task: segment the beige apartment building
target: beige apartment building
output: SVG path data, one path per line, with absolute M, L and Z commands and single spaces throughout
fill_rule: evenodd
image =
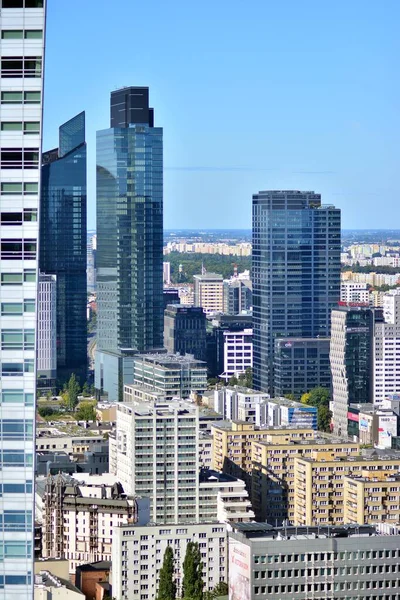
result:
M 345 523 L 344 490 L 344 480 L 347 475 L 362 476 L 363 471 L 369 471 L 374 474 L 391 476 L 395 477 L 400 472 L 400 453 L 390 452 L 379 455 L 374 454 L 369 456 L 348 456 L 332 458 L 330 453 L 315 452 L 309 457 L 294 457 L 294 514 L 293 523 L 298 526 L 305 525 L 340 525 Z
M 345 456 L 353 456 L 359 453 L 360 447 L 358 443 L 345 441 L 330 435 L 325 435 L 313 430 L 303 430 L 301 439 L 293 439 L 286 433 L 282 435 L 275 431 L 264 439 L 252 442 L 252 504 L 258 521 L 266 521 L 274 525 L 280 524 L 286 519 L 293 523 L 295 517 L 294 504 L 294 462 L 296 457 L 307 457 L 322 453 L 325 458 L 328 456 L 332 459 Z
M 206 273 L 208 274 L 194 275 L 194 306 L 201 306 L 207 314 L 215 312 L 223 312 L 224 308 L 223 295 L 223 276 L 215 273 Z
M 299 428 L 275 427 L 261 429 L 253 423 L 237 421 L 233 421 L 228 423 L 212 425 L 213 437 L 213 469 L 230 474 L 245 480 L 249 492 L 251 488 L 253 467 L 252 446 L 254 442 L 262 440 L 269 441 L 269 443 L 287 443 L 291 440 L 312 439 L 315 433 L 312 429 Z
M 396 524 L 400 523 L 400 476 L 386 473 L 381 471 L 377 473 L 374 471 L 363 470 L 360 476 L 351 475 L 344 477 L 343 500 L 344 498 L 344 522 L 352 524 L 375 524 L 380 521 Z

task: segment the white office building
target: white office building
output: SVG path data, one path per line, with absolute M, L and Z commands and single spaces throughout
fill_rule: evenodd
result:
M 224 419 L 233 421 L 236 420 L 251 422 L 261 425 L 265 425 L 265 421 L 261 420 L 263 412 L 258 408 L 271 398 L 269 394 L 238 386 L 232 387 L 224 387 L 214 392 L 214 410 L 222 415 Z
M 38 384 L 42 387 L 52 387 L 51 382 L 56 379 L 57 371 L 57 364 L 56 341 L 57 337 L 56 326 L 56 275 L 40 273 L 39 276 L 38 291 L 37 360 L 37 368 Z M 40 385 L 43 381 L 44 385 Z
M 113 569 L 112 576 L 113 595 L 120 600 L 149 600 L 157 597 L 160 570 L 162 566 L 165 551 L 168 545 L 173 549 L 175 566 L 175 579 L 179 598 L 182 592 L 183 566 L 188 541 L 198 542 L 201 554 L 203 569 L 204 591 L 210 591 L 222 581 L 227 582 L 227 530 L 225 524 L 214 523 L 156 525 L 141 527 L 126 525 L 115 527 L 113 531 L 112 560 Z
M 163 283 L 169 285 L 171 282 L 171 263 L 169 262 L 163 262 Z
M 150 520 L 155 523 L 178 523 L 199 520 L 198 480 L 199 466 L 199 456 L 197 442 L 199 435 L 199 418 L 198 409 L 194 404 L 191 409 L 178 401 L 160 402 L 135 402 L 131 404 L 123 403 L 117 405 L 116 443 L 110 445 L 110 465 L 117 469 L 115 474 L 128 494 L 150 498 Z
M 345 303 L 366 304 L 368 305 L 370 301 L 370 292 L 366 283 L 357 282 L 352 280 L 346 281 L 341 281 L 340 296 L 340 300 Z
M 245 373 L 246 369 L 253 367 L 253 356 L 252 329 L 245 329 L 241 331 L 224 331 L 224 371 L 219 377 L 228 381 L 232 376 L 238 376 Z
M 38 215 L 40 186 L 43 72 L 45 28 L 45 0 L 3 0 L 0 15 L 1 45 L 1 61 L 0 86 L 1 90 L 0 131 L 1 160 L 0 165 L 1 242 L 0 275 L 1 376 L 0 380 L 1 442 L 0 475 L 1 497 L 0 545 L 1 549 L 0 600 L 30 600 L 33 596 L 33 527 L 34 431 L 36 376 L 35 351 L 39 219 Z
M 373 355 L 374 365 L 374 384 L 373 397 L 374 403 L 379 404 L 389 395 L 400 392 L 400 293 L 396 290 L 384 295 L 383 305 L 384 321 L 375 323 L 374 334 Z

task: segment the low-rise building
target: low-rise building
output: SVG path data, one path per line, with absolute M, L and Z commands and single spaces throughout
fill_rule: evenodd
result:
M 348 475 L 343 478 L 343 495 L 344 523 L 359 524 L 373 524 L 379 521 L 396 525 L 400 523 L 400 475 L 390 475 L 386 473 L 365 470 L 359 475 Z
M 41 571 L 35 575 L 34 590 L 34 600 L 85 600 L 85 595 L 69 581 L 56 576 L 48 571 Z
M 214 407 L 215 411 L 221 414 L 224 419 L 251 422 L 258 425 L 266 423 L 257 422 L 257 407 L 262 403 L 270 398 L 269 394 L 240 386 L 229 386 L 214 390 Z
M 203 393 L 207 388 L 207 367 L 206 363 L 195 359 L 189 355 L 182 356 L 177 354 L 150 353 L 146 354 L 133 356 L 133 386 L 142 386 L 148 389 L 161 394 L 167 399 L 171 399 L 175 397 L 184 398 L 188 398 L 192 392 Z
M 75 581 L 76 587 L 84 593 L 86 600 L 102 600 L 106 594 L 111 598 L 110 587 L 110 577 L 112 564 L 111 561 L 96 561 L 96 562 L 85 564 L 78 566 L 76 570 Z
M 350 599 L 391 600 L 397 597 L 400 574 L 400 536 L 397 530 L 380 533 L 380 528 L 366 525 L 331 527 L 295 527 L 287 526 L 278 528 L 262 523 L 243 523 L 236 526 L 235 530 L 229 534 L 229 597 L 246 599 L 263 597 L 269 600 L 296 599 L 302 600 L 323 599 L 346 600 Z
M 254 514 L 247 490 L 244 481 L 229 475 L 208 469 L 204 469 L 200 470 L 199 487 L 200 522 L 208 522 L 216 520 L 221 523 L 247 522 L 254 520 Z
M 113 555 L 112 589 L 113 595 L 120 600 L 146 600 L 157 597 L 160 570 L 162 566 L 165 551 L 168 545 L 173 549 L 175 567 L 174 572 L 178 597 L 182 592 L 183 566 L 188 541 L 198 542 L 201 554 L 203 569 L 204 591 L 211 591 L 218 583 L 227 581 L 227 530 L 225 524 L 214 522 L 212 523 L 153 525 L 142 527 L 127 525 L 114 528 L 113 545 L 112 551 Z
M 267 425 L 272 426 L 284 426 L 288 427 L 295 426 L 301 426 L 305 428 L 311 428 L 317 431 L 317 418 L 318 416 L 317 407 L 311 406 L 282 397 L 278 397 L 267 400 Z

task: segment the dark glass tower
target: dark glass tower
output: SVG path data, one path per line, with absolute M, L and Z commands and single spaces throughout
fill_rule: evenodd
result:
M 340 210 L 332 206 L 321 205 L 321 196 L 313 192 L 291 191 L 263 191 L 253 196 L 253 240 L 252 263 L 253 298 L 253 355 L 254 387 L 273 394 L 274 381 L 273 376 L 274 342 L 276 338 L 289 337 L 308 337 L 329 336 L 330 326 L 330 312 L 340 299 Z
M 133 354 L 163 348 L 163 133 L 162 128 L 153 127 L 153 109 L 149 108 L 149 88 L 128 87 L 111 93 L 111 128 L 97 133 L 97 294 L 98 313 L 95 385 L 98 395 L 104 394 L 111 400 L 122 399 L 123 384 L 132 382 Z
M 57 376 L 59 381 L 64 382 L 73 372 L 82 380 L 86 380 L 87 370 L 87 332 L 86 309 L 87 300 L 86 281 L 86 208 L 87 204 L 86 175 L 85 112 L 82 112 L 61 126 L 59 130 L 59 148 L 43 154 L 40 219 L 40 272 L 56 275 L 57 351 Z

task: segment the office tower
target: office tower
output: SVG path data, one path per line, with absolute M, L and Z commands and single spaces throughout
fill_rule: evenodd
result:
M 347 435 L 348 421 L 348 408 L 351 403 L 371 403 L 373 387 L 373 344 L 374 310 L 366 307 L 350 307 L 342 306 L 332 310 L 330 356 L 332 383 L 333 417 L 333 425 L 335 433 L 339 435 Z
M 168 305 L 164 314 L 164 344 L 169 353 L 177 353 L 182 355 L 189 354 L 193 355 L 195 359 L 205 361 L 207 353 L 206 328 L 206 316 L 202 307 L 190 307 L 178 304 Z
M 270 600 L 294 599 L 303 600 L 319 599 L 352 600 L 393 600 L 397 595 L 400 533 L 398 529 L 382 525 L 376 525 L 331 527 L 327 526 L 298 528 L 293 526 L 273 527 L 265 523 L 243 524 L 237 523 L 229 536 L 229 597 L 234 598 L 257 598 L 261 596 Z
M 1 123 L 0 127 L 1 169 L 0 201 L 1 207 L 0 313 L 1 343 L 0 357 L 1 367 L 1 428 L 0 432 L 1 446 L 0 475 L 1 498 L 0 537 L 1 555 L 0 598 L 6 600 L 30 600 L 33 596 L 34 497 L 33 493 L 36 369 L 35 350 L 37 314 L 36 310 L 38 263 L 37 253 L 39 232 L 38 214 L 40 182 L 43 74 L 45 26 L 45 4 L 43 0 L 3 0 L 0 18 L 1 42 Z
M 56 276 L 39 273 L 38 292 L 37 344 L 37 380 L 38 388 L 44 391 L 53 391 L 56 385 L 57 367 L 57 352 L 56 343 L 57 335 L 56 328 L 57 324 L 56 297 Z
M 252 328 L 252 315 L 250 313 L 239 315 L 231 315 L 219 314 L 214 316 L 211 321 L 208 321 L 207 332 L 207 364 L 209 377 L 217 377 L 224 372 L 225 348 L 226 337 L 225 333 L 230 332 L 241 332 Z
M 87 293 L 86 264 L 87 245 L 86 232 L 86 154 L 85 131 L 85 113 L 82 112 L 59 127 L 59 147 L 43 154 L 40 221 L 40 254 L 39 265 L 42 272 L 56 275 L 57 329 L 57 377 L 60 382 L 66 382 L 73 372 L 83 384 L 87 376 L 87 322 L 86 315 Z
M 150 498 L 150 520 L 154 523 L 172 524 L 199 521 L 199 492 L 198 488 L 199 460 L 197 444 L 199 429 L 199 420 L 198 409 L 195 405 L 181 406 L 179 402 L 156 401 L 148 402 L 118 403 L 117 407 L 116 444 L 110 447 L 110 464 L 116 464 L 116 474 L 126 493 Z
M 391 394 L 400 392 L 400 295 L 398 290 L 394 290 L 384 295 L 383 302 L 383 311 L 384 321 L 376 323 L 374 334 L 374 365 L 373 388 L 373 402 L 377 404 L 382 403 L 385 398 Z
M 194 275 L 194 306 L 201 306 L 207 314 L 214 312 L 223 312 L 223 279 L 222 275 L 211 273 L 199 275 Z
M 207 388 L 207 367 L 205 362 L 195 359 L 190 355 L 147 353 L 149 354 L 137 355 L 133 356 L 133 383 L 137 386 L 142 386 L 149 390 L 161 393 L 166 399 L 179 398 L 188 398 L 192 392 L 203 393 Z
M 239 314 L 243 311 L 247 311 L 251 309 L 252 305 L 252 284 L 248 270 L 246 272 L 223 281 L 223 311 L 225 314 L 234 315 Z
M 132 382 L 132 356 L 136 353 L 163 348 L 163 129 L 153 125 L 153 109 L 149 107 L 149 89 L 142 87 L 130 87 L 111 92 L 111 128 L 97 132 L 97 299 L 98 308 L 95 384 L 97 394 L 107 396 L 109 400 L 122 400 L 123 384 Z
M 253 363 L 253 355 L 252 328 L 235 331 L 223 331 L 224 343 L 224 361 L 223 372 L 219 374 L 221 378 L 227 381 L 233 376 L 237 377 L 244 374 L 247 369 L 252 369 Z
M 328 336 L 330 331 L 330 312 L 340 299 L 340 210 L 330 205 L 321 205 L 321 195 L 313 192 L 293 191 L 262 191 L 253 196 L 253 243 L 252 266 L 253 298 L 253 337 L 254 351 L 253 355 L 254 387 L 272 393 L 274 384 L 273 372 L 274 342 L 276 337 L 311 337 Z
M 330 339 L 325 337 L 319 338 L 276 338 L 274 352 L 274 396 L 286 396 L 292 393 L 297 400 L 305 393 L 316 387 L 331 388 L 331 379 L 329 353 L 330 349 Z

